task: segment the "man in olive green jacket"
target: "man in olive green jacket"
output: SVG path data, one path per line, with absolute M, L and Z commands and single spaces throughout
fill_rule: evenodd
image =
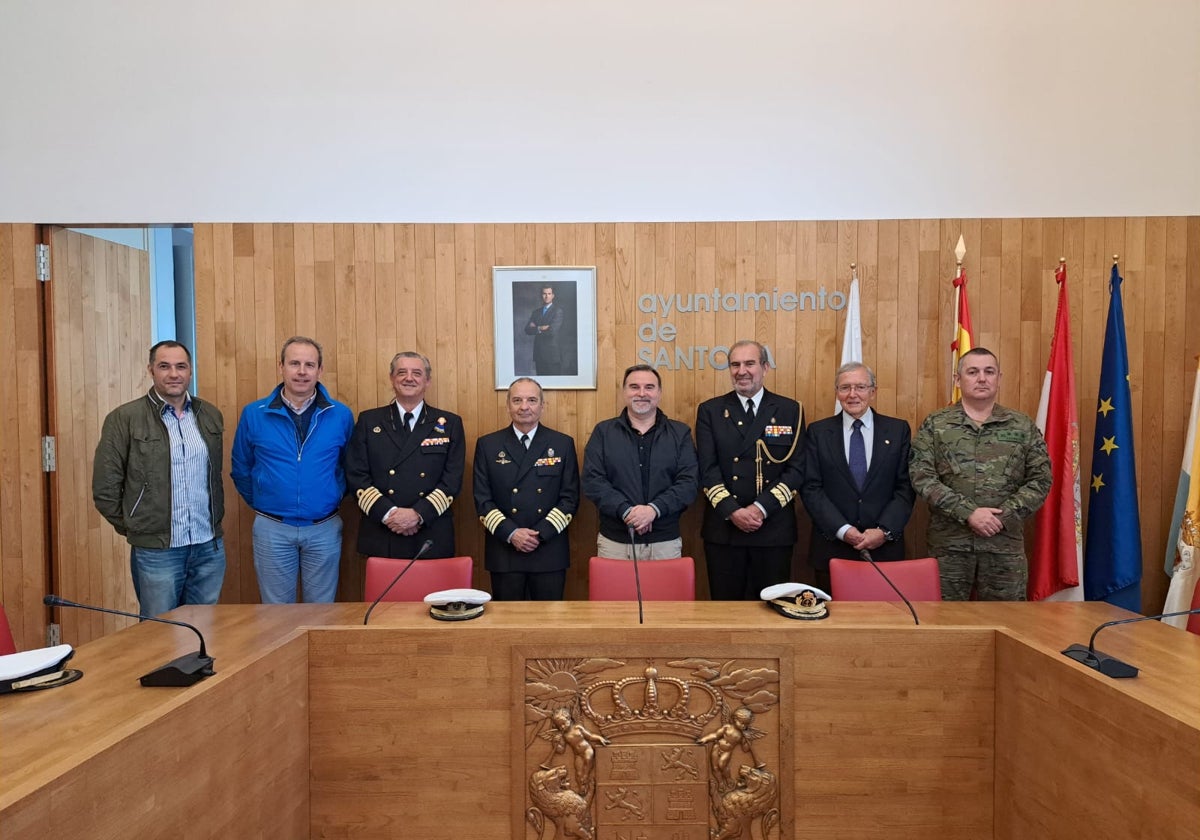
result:
M 224 513 L 222 470 L 223 458 L 223 418 L 218 408 L 188 394 L 192 373 L 190 352 L 176 341 L 162 341 L 150 349 L 148 369 L 154 384 L 145 396 L 119 406 L 106 417 L 95 455 L 92 486 L 95 507 L 131 545 L 131 572 L 142 615 L 157 615 L 184 604 L 215 604 L 220 596 L 226 564 L 221 525 Z

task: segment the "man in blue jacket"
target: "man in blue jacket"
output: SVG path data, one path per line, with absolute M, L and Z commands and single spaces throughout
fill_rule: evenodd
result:
M 319 380 L 324 366 L 321 346 L 311 338 L 296 336 L 285 341 L 280 356 L 279 371 L 282 382 L 267 396 L 244 407 L 234 439 L 231 476 L 239 493 L 256 513 L 253 529 L 255 566 L 262 603 L 296 603 L 298 576 L 302 585 L 304 602 L 333 603 L 337 589 L 343 527 L 338 508 L 346 489 L 342 459 L 354 423 L 349 407 L 332 399 Z
M 697 495 L 699 476 L 696 449 L 687 424 L 670 419 L 657 407 L 661 398 L 661 380 L 655 368 L 641 363 L 625 370 L 622 388 L 626 406 L 618 417 L 597 423 L 585 448 L 582 488 L 586 496 L 596 505 L 600 516 L 600 532 L 597 542 L 597 556 L 615 559 L 632 559 L 632 541 L 637 543 L 638 559 L 669 559 L 681 556 L 680 516 Z

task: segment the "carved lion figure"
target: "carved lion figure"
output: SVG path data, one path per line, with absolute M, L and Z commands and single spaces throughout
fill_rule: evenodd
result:
M 716 814 L 718 826 L 712 833 L 715 840 L 730 840 L 743 837 L 744 832 L 748 837 L 751 824 L 755 818 L 763 817 L 762 837 L 768 837 L 778 818 L 778 811 L 773 806 L 776 801 L 778 785 L 775 775 L 764 768 L 741 765 L 736 786 L 722 796 L 716 804 Z
M 544 820 L 548 817 L 555 825 L 554 838 L 579 838 L 583 840 L 593 840 L 592 817 L 588 800 L 569 788 L 569 772 L 563 765 L 549 768 L 540 768 L 532 773 L 529 780 L 529 792 L 535 806 L 528 810 L 526 816 L 540 837 L 544 828 Z

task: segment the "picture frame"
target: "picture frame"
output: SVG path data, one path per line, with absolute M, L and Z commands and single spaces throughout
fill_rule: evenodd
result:
M 545 389 L 596 389 L 596 268 L 583 266 L 493 266 L 495 389 L 506 390 L 514 379 L 524 376 L 532 377 Z

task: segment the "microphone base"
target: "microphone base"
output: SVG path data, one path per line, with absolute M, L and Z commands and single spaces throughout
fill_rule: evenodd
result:
M 214 660 L 212 656 L 202 656 L 198 651 L 180 657 L 153 671 L 148 673 L 140 678 L 141 685 L 159 687 L 184 687 L 192 685 L 215 673 L 213 666 Z
M 1091 650 L 1085 645 L 1075 644 L 1062 651 L 1064 655 L 1111 678 L 1129 678 L 1136 677 L 1139 672 L 1138 668 L 1106 654 L 1098 650 Z

